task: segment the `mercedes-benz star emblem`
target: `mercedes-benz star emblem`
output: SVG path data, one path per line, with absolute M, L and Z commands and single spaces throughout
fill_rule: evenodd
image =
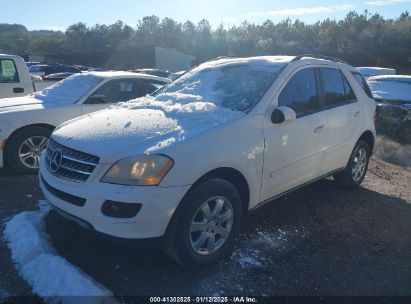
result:
M 55 173 L 59 170 L 62 163 L 63 155 L 62 150 L 58 149 L 54 151 L 50 159 L 49 164 L 50 171 L 53 173 Z

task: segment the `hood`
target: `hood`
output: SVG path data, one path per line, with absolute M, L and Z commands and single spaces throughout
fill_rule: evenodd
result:
M 219 108 L 210 103 L 195 101 L 182 104 L 169 101 L 159 101 L 149 97 L 144 97 L 131 102 L 123 103 L 118 106 L 81 117 L 58 127 L 53 134 L 53 138 L 61 144 L 77 150 L 99 156 L 102 163 L 111 163 L 123 157 L 146 153 L 159 153 L 170 146 L 202 133 L 246 114 L 224 108 Z
M 42 102 L 41 100 L 37 99 L 34 97 L 29 95 L 29 96 L 18 97 L 10 98 L 6 98 L 0 99 L 0 111 L 7 108 L 14 107 L 30 106 L 31 105 L 41 104 Z

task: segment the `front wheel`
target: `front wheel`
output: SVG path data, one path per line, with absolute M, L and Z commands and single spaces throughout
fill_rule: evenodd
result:
M 39 167 L 40 158 L 42 151 L 46 148 L 48 140 L 52 132 L 51 130 L 38 126 L 27 128 L 17 132 L 10 140 L 10 141 L 6 147 L 6 164 L 8 168 L 17 173 L 32 174 L 36 173 Z
M 356 187 L 360 185 L 364 179 L 368 168 L 369 159 L 370 155 L 370 148 L 368 144 L 364 140 L 359 140 L 354 148 L 347 165 L 343 171 L 336 174 L 334 176 L 335 181 L 342 186 L 346 188 L 352 188 Z
M 166 235 L 164 246 L 166 253 L 183 266 L 192 267 L 199 267 L 209 265 L 216 262 L 224 256 L 231 248 L 235 237 L 240 227 L 242 216 L 242 202 L 240 194 L 232 184 L 222 179 L 214 178 L 204 182 L 188 194 L 186 198 L 182 201 L 171 223 Z

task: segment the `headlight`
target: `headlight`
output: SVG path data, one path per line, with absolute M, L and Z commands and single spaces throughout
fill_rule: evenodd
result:
M 154 186 L 159 184 L 163 178 L 172 167 L 174 163 L 172 159 L 163 155 L 141 155 L 137 156 L 133 156 L 122 159 L 113 165 L 106 173 L 101 180 L 102 182 L 126 185 L 141 186 Z

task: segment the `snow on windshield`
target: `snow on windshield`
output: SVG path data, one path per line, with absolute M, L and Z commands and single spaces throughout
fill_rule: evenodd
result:
M 94 75 L 81 74 L 77 74 L 69 77 L 43 90 L 33 94 L 34 97 L 41 100 L 45 103 L 60 103 L 71 104 L 75 102 L 82 97 L 104 79 Z
M 201 101 L 214 104 L 218 107 L 222 107 L 237 111 L 245 112 L 249 110 L 260 100 L 277 77 L 281 69 L 284 65 L 284 61 L 270 61 L 266 59 L 257 58 L 245 60 L 219 60 L 206 63 L 192 70 L 159 91 L 156 95 L 155 99 L 161 101 L 168 101 L 173 99 L 181 103 L 187 103 L 193 101 Z
M 406 82 L 392 81 L 388 78 L 379 80 L 380 79 L 372 79 L 372 78 L 368 80 L 368 84 L 372 92 L 374 98 L 380 99 L 393 100 L 398 100 L 411 101 L 411 85 Z

